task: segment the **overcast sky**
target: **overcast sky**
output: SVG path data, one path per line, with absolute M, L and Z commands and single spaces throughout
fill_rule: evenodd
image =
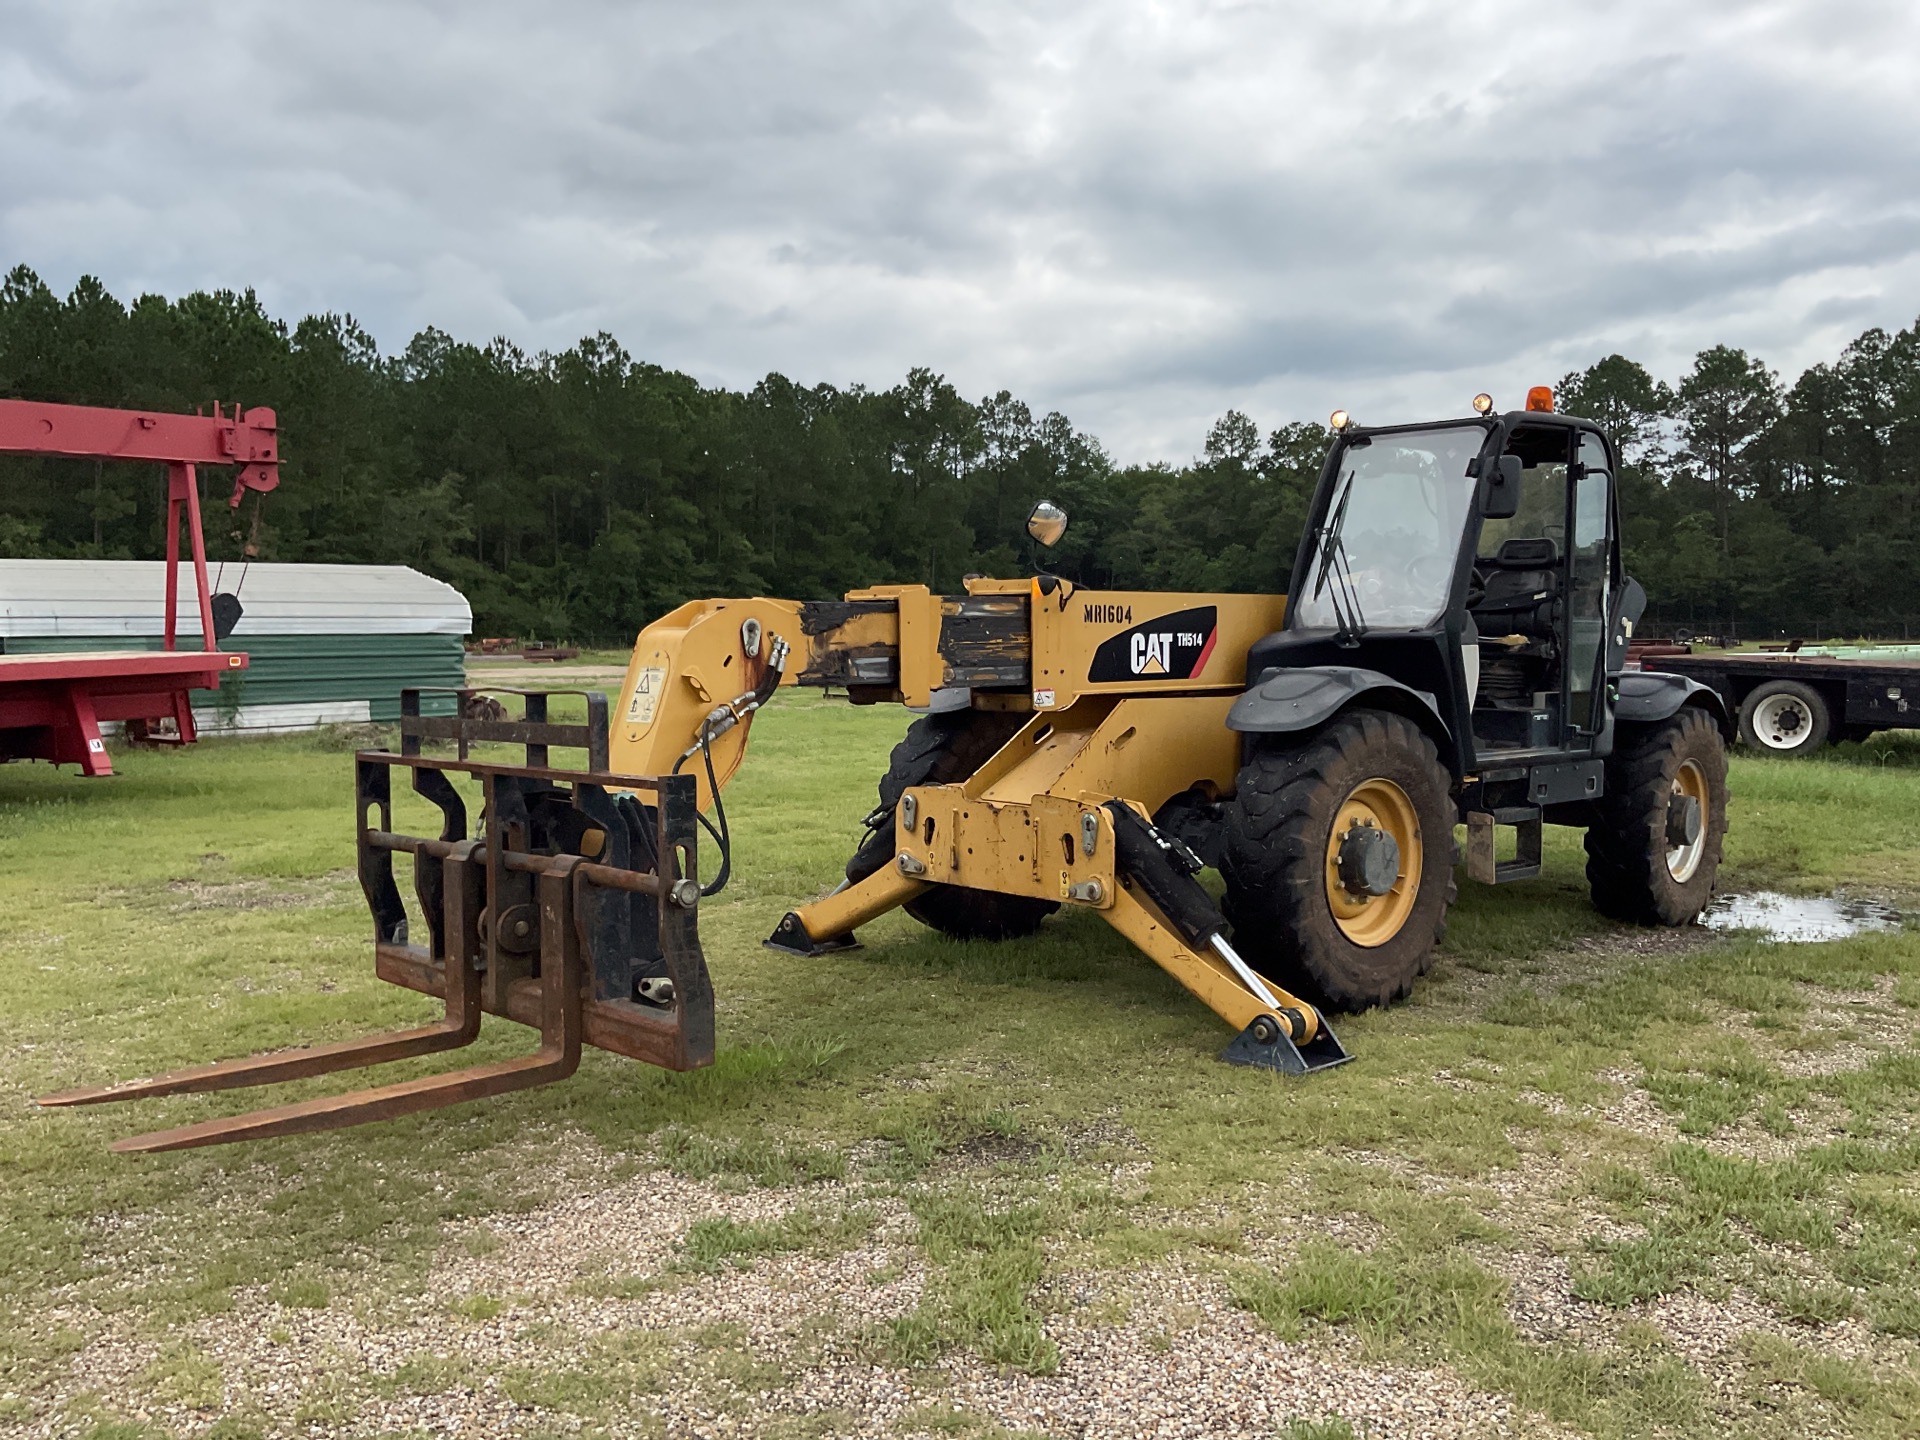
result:
M 252 285 L 275 314 L 350 311 L 391 351 L 428 323 L 466 339 L 554 349 L 605 328 L 639 357 L 738 387 L 776 369 L 805 382 L 889 386 L 914 364 L 932 366 L 973 398 L 1003 387 L 1096 433 L 1121 460 L 1193 456 L 1212 417 L 1235 405 L 1268 426 L 1346 406 L 1373 422 L 1459 413 L 1477 388 L 1516 405 L 1524 388 L 1619 349 L 1673 379 L 1706 344 L 1742 344 L 1792 376 L 1874 323 L 1900 329 L 1920 315 L 1920 4 L 1643 0 L 1281 3 L 717 3 L 431 3 L 0 0 L 0 268 L 24 261 L 60 291 L 91 271 L 119 295 Z

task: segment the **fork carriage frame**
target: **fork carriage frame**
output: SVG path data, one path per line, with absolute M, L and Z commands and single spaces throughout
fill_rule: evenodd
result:
M 400 752 L 360 751 L 356 757 L 358 871 L 375 923 L 375 969 L 380 978 L 440 998 L 448 995 L 448 975 L 474 957 L 480 1010 L 539 1027 L 549 958 L 581 970 L 581 1038 L 584 1043 L 677 1071 L 711 1064 L 714 1052 L 713 993 L 697 934 L 698 875 L 695 782 L 691 775 L 621 776 L 607 771 L 606 697 L 598 691 L 456 690 L 461 714 L 449 718 L 418 715 L 420 691 L 404 691 Z M 533 825 L 527 801 L 570 785 L 570 808 L 600 840 L 595 856 L 536 853 L 529 845 Z M 412 788 L 440 809 L 444 824 L 438 840 L 396 833 L 390 828 L 394 770 L 409 770 Z M 415 887 L 431 938 L 426 946 L 414 943 L 392 870 L 395 853 L 413 854 Z M 470 775 L 480 782 L 486 823 L 483 840 L 466 843 L 466 805 L 447 776 Z M 661 961 L 675 989 L 670 1007 L 635 1000 L 636 968 Z M 467 703 L 476 695 L 517 694 L 525 706 L 522 720 L 466 719 Z M 527 765 L 503 766 L 470 760 L 471 744 L 488 740 L 525 745 Z M 585 726 L 548 723 L 547 699 L 558 693 L 584 696 L 589 711 Z M 614 791 L 650 795 L 651 826 L 637 833 L 623 822 Z M 469 883 L 469 870 L 479 871 L 493 904 L 473 914 L 449 898 Z M 587 770 L 555 769 L 547 763 L 552 745 L 588 749 Z M 430 738 L 456 741 L 456 760 L 424 755 L 421 742 Z M 537 922 L 538 948 L 513 943 L 516 923 L 531 940 Z
M 416 1079 L 154 1132 L 114 1143 L 121 1153 L 171 1150 L 338 1128 L 445 1106 L 567 1078 L 586 1044 L 678 1071 L 704 1067 L 714 1056 L 713 993 L 698 937 L 697 788 L 692 775 L 623 776 L 608 770 L 607 704 L 597 691 L 455 690 L 457 713 L 449 718 L 421 715 L 419 689 L 402 692 L 401 751 L 362 751 L 355 755 L 358 873 L 374 923 L 376 973 L 383 979 L 443 1000 L 444 1017 L 430 1025 L 204 1066 L 149 1079 L 43 1097 L 42 1105 L 77 1105 L 279 1083 L 463 1047 L 477 1038 L 483 1012 L 538 1028 L 542 1042 L 533 1053 Z M 438 837 L 410 835 L 392 829 L 394 771 L 441 812 Z M 476 695 L 520 696 L 520 719 L 470 719 L 466 712 Z M 424 936 L 417 938 L 393 871 L 396 854 L 409 854 Z M 587 700 L 586 725 L 551 723 L 546 702 L 553 694 L 578 694 Z M 477 779 L 486 816 L 479 839 L 469 839 L 467 808 L 453 775 Z M 470 758 L 479 742 L 523 745 L 525 765 L 495 764 Z M 655 1004 L 638 998 L 639 979 L 663 970 L 673 985 L 671 998 Z M 572 771 L 549 763 L 554 745 L 586 748 L 588 768 Z M 426 755 L 425 740 L 454 740 L 456 757 Z

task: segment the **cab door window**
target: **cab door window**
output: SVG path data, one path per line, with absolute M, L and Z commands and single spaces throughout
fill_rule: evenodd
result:
M 1607 620 L 1612 594 L 1610 530 L 1612 477 L 1605 448 L 1595 435 L 1582 435 L 1573 485 L 1569 536 L 1568 641 L 1569 718 L 1577 729 L 1590 732 L 1597 728 L 1600 716 L 1598 700 L 1605 683 L 1603 670 Z
M 1518 507 L 1514 517 L 1482 522 L 1468 602 L 1477 654 L 1473 729 L 1478 750 L 1536 750 L 1560 745 L 1569 718 L 1565 706 L 1566 656 L 1563 649 L 1566 563 L 1569 529 L 1571 434 L 1565 426 L 1518 427 L 1509 439 L 1507 453 L 1522 460 Z

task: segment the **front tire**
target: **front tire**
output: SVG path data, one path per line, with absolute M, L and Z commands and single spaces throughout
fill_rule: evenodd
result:
M 1832 728 L 1830 709 L 1818 691 L 1803 683 L 1791 680 L 1772 680 L 1757 686 L 1746 698 L 1740 709 L 1739 734 L 1744 744 L 1763 753 L 1780 756 L 1803 756 L 1819 750 L 1826 743 Z
M 1594 906 L 1609 918 L 1645 925 L 1680 926 L 1695 920 L 1713 896 L 1726 830 L 1726 753 L 1718 726 L 1707 712 L 1691 705 L 1666 721 L 1646 725 L 1620 724 L 1606 771 L 1606 793 L 1599 803 L 1600 820 L 1586 831 L 1587 871 Z M 1688 821 L 1689 808 L 1697 808 L 1697 831 Z
M 1228 805 L 1224 875 L 1236 949 L 1263 973 L 1332 1010 L 1355 1011 L 1400 1000 L 1431 965 L 1456 889 L 1452 866 L 1454 815 L 1449 779 L 1433 741 L 1413 722 L 1398 714 L 1360 709 L 1343 714 L 1301 745 L 1255 751 L 1239 774 L 1235 796 Z M 1392 837 L 1393 862 L 1368 831 Z
M 968 710 L 927 715 L 915 721 L 891 753 L 888 770 L 879 783 L 879 803 L 868 818 L 868 833 L 844 869 L 849 883 L 858 883 L 893 862 L 896 851 L 896 805 L 909 787 L 963 782 L 998 751 L 1025 722 L 1025 715 Z M 960 886 L 936 884 L 902 907 L 916 920 L 954 938 L 999 940 L 1027 935 L 1037 931 L 1045 917 L 1060 908 L 1056 902 Z

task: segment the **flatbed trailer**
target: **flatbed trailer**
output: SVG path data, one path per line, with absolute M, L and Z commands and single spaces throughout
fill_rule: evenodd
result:
M 158 462 L 167 466 L 166 571 L 163 648 L 158 651 L 131 650 L 0 655 L 0 761 L 33 760 L 77 764 L 84 776 L 109 776 L 113 771 L 100 730 L 101 722 L 122 722 L 130 739 L 147 743 L 185 745 L 196 739 L 189 691 L 217 689 L 225 675 L 247 668 L 247 654 L 220 650 L 220 642 L 240 613 L 235 599 L 221 628 L 210 591 L 201 515 L 198 466 L 239 466 L 229 507 L 237 508 L 248 490 L 263 495 L 278 486 L 277 426 L 274 411 L 265 408 L 192 416 L 0 399 L 0 453 Z M 200 649 L 177 649 L 179 578 L 182 564 L 190 567 L 200 626 Z M 190 553 L 179 552 L 183 524 Z
M 83 775 L 102 776 L 112 773 L 99 724 L 122 721 L 135 739 L 160 741 L 154 721 L 172 720 L 174 728 L 165 743 L 190 744 L 197 738 L 188 691 L 217 688 L 225 675 L 248 667 L 246 653 L 162 651 L 150 652 L 101 651 L 0 655 L 0 761 L 35 760 L 78 765 Z
M 1831 741 L 1864 739 L 1883 729 L 1920 729 L 1920 659 L 1874 659 L 1785 652 L 1734 653 L 1644 654 L 1641 668 L 1685 675 L 1715 690 L 1738 720 L 1742 742 L 1764 753 L 1796 756 L 1814 753 Z

